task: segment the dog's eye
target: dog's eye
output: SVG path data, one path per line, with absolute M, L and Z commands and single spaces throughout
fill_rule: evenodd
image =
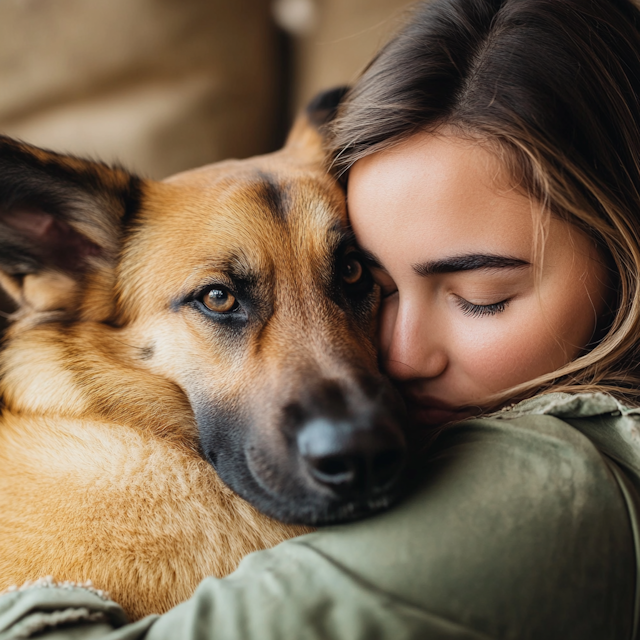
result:
M 344 257 L 342 267 L 342 277 L 344 282 L 349 285 L 354 285 L 360 281 L 364 273 L 364 268 L 361 262 L 353 253 Z
M 216 313 L 228 313 L 236 310 L 239 306 L 236 298 L 226 289 L 222 287 L 214 287 L 206 292 L 202 298 L 202 302 L 207 309 Z

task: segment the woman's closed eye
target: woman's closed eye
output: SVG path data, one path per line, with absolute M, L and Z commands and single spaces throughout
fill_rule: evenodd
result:
M 494 303 L 484 304 L 476 304 L 456 295 L 455 297 L 456 303 L 462 311 L 464 315 L 472 317 L 479 317 L 494 316 L 500 313 L 504 312 L 510 301 L 510 299 L 505 299 Z
M 533 289 L 533 285 L 530 270 L 524 269 L 503 269 L 498 272 L 474 271 L 467 271 L 449 275 L 444 285 L 448 291 L 449 300 L 465 317 L 476 318 L 493 317 L 503 313 L 515 298 L 521 299 L 528 298 Z

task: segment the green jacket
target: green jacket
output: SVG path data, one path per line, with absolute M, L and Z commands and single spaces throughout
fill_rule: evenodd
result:
M 128 624 L 119 606 L 90 589 L 47 582 L 0 596 L 0 639 L 34 637 L 64 639 L 79 638 L 169 640 L 410 639 L 535 639 L 626 640 L 638 638 L 640 513 L 640 410 L 626 408 L 608 396 L 552 394 L 522 403 L 493 417 L 466 421 L 449 429 L 433 450 L 415 491 L 395 509 L 360 522 L 326 529 L 247 556 L 236 572 L 224 579 L 206 578 L 191 599 L 167 613 Z

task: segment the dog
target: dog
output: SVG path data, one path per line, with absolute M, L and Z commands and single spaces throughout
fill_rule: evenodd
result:
M 182 173 L 161 182 L 140 179 L 121 168 L 53 153 L 4 137 L 0 137 L 0 283 L 17 305 L 1 351 L 0 497 L 0 589 L 45 575 L 77 582 L 89 579 L 121 604 L 132 619 L 166 610 L 190 596 L 203 577 L 228 575 L 243 556 L 319 526 L 359 518 L 389 505 L 398 495 L 406 453 L 400 400 L 378 369 L 373 339 L 379 294 L 349 231 L 343 190 L 325 170 L 319 126 L 329 118 L 341 95 L 333 93 L 322 95 L 296 123 L 282 151 L 248 160 L 223 162 Z

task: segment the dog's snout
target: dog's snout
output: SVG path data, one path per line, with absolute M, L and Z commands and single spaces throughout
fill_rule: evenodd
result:
M 384 377 L 344 365 L 340 378 L 319 375 L 317 369 L 299 370 L 281 403 L 274 405 L 278 438 L 267 444 L 261 436 L 269 431 L 257 428 L 245 449 L 249 469 L 256 483 L 268 487 L 272 495 L 286 495 L 286 500 L 280 498 L 275 518 L 285 521 L 315 526 L 354 520 L 375 513 L 395 502 L 406 488 L 407 477 L 404 473 L 409 457 L 403 428 L 405 415 L 401 397 Z M 275 450 L 287 464 L 273 465 Z
M 394 423 L 381 421 L 364 425 L 349 421 L 332 418 L 315 418 L 306 423 L 299 431 L 296 439 L 299 455 L 307 472 L 315 482 L 342 496 L 353 494 L 374 494 L 382 490 L 396 480 L 405 462 L 406 448 L 402 432 Z

